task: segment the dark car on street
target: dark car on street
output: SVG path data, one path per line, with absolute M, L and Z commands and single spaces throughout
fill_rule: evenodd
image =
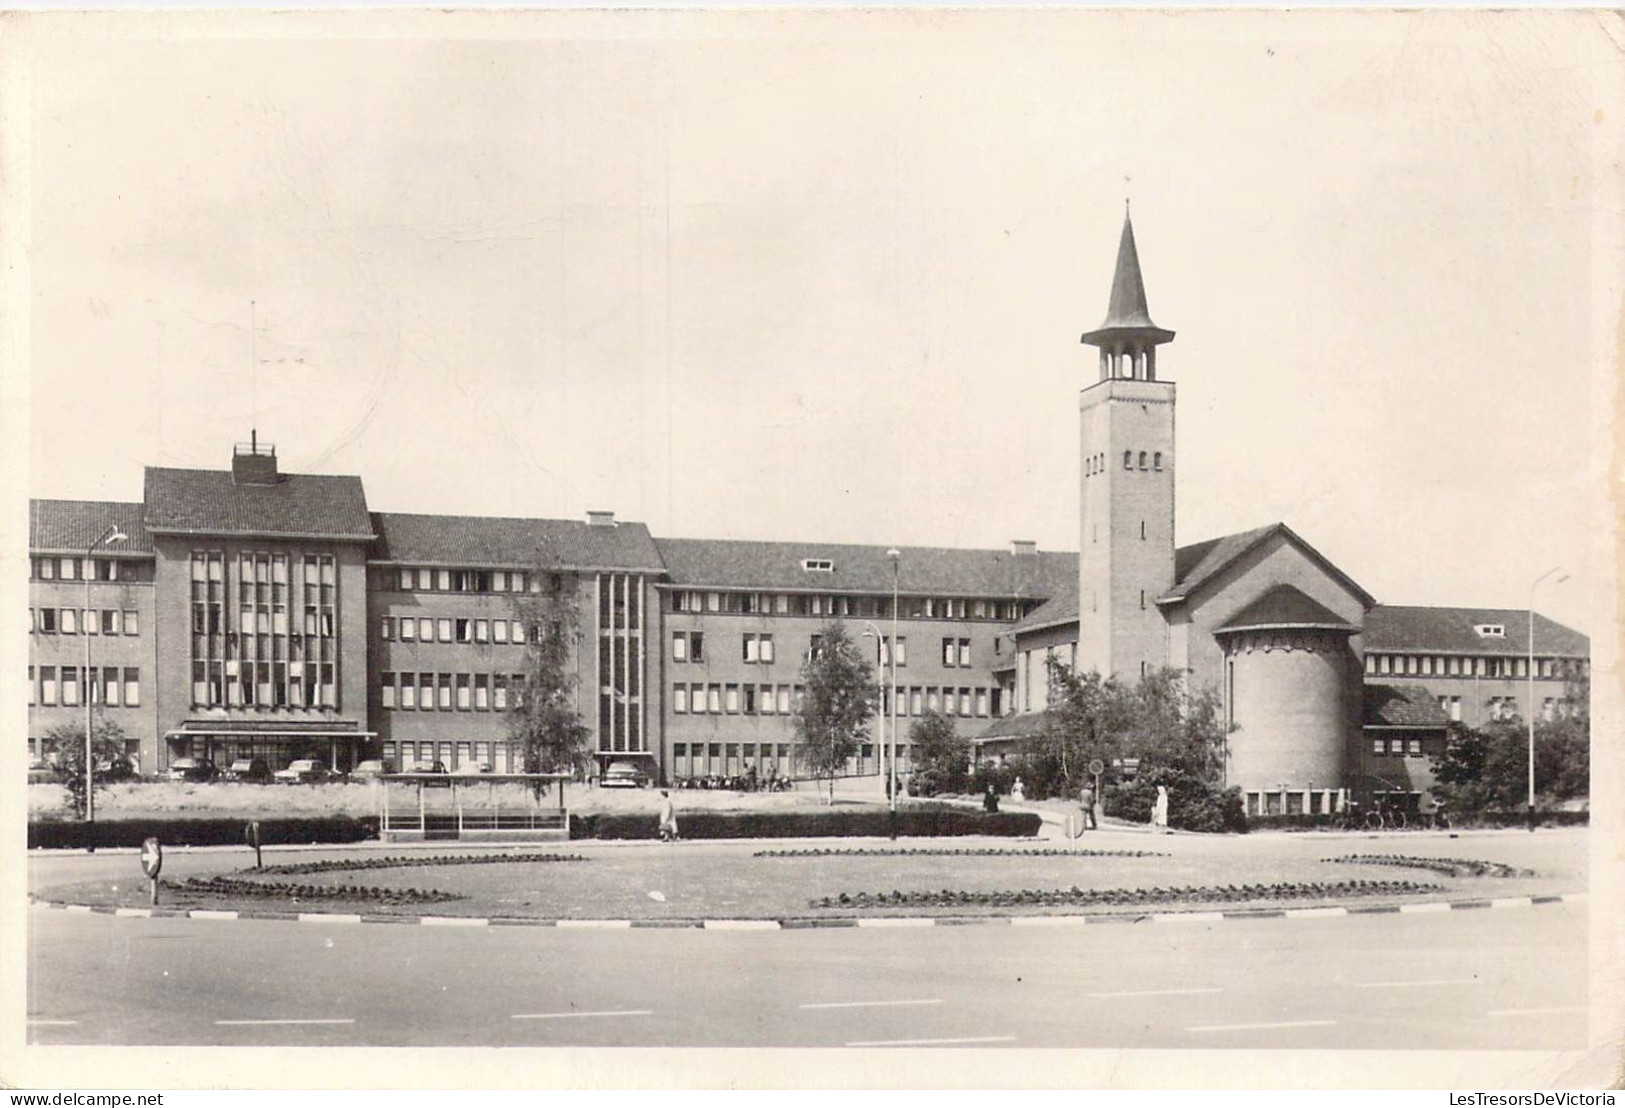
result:
M 120 756 L 101 760 L 95 764 L 94 778 L 96 782 L 116 783 L 133 780 L 137 776 L 133 762 L 127 757 Z
M 377 780 L 383 775 L 394 773 L 392 763 L 386 760 L 374 759 L 360 761 L 349 774 L 349 780 L 356 782 L 365 782 Z
M 301 759 L 293 761 L 286 769 L 275 771 L 273 778 L 278 784 L 318 784 L 328 782 L 332 776 L 325 763 L 319 759 Z
M 242 758 L 234 761 L 221 775 L 224 780 L 233 782 L 263 784 L 270 783 L 272 775 L 267 763 L 261 758 Z
M 212 760 L 205 758 L 187 758 L 174 759 L 162 775 L 163 779 L 172 781 L 205 782 L 213 780 L 219 774 Z

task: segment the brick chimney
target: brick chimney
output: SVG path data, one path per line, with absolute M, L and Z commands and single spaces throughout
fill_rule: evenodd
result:
M 1011 540 L 1011 554 L 1017 556 L 1031 556 L 1037 554 L 1037 543 L 1033 540 Z

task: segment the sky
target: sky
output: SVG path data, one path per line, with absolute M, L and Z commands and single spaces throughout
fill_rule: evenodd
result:
M 1078 391 L 1097 379 L 1096 353 L 1077 340 L 1104 317 L 1125 199 L 1129 197 L 1152 316 L 1178 338 L 1159 352 L 1159 374 L 1178 383 L 1177 533 L 1181 544 L 1282 519 L 1383 602 L 1523 607 L 1535 576 L 1560 564 L 1572 580 L 1541 593 L 1540 608 L 1596 636 L 1614 578 L 1604 509 L 1618 253 L 1597 250 L 1617 224 L 1618 29 L 1587 13 L 644 13 L 483 17 L 40 20 L 30 28 L 26 90 L 28 210 L 27 490 L 36 497 L 139 500 L 144 465 L 222 468 L 254 427 L 288 471 L 361 474 L 373 510 L 573 518 L 604 508 L 670 536 L 999 547 L 1021 537 L 1053 551 L 1078 548 Z

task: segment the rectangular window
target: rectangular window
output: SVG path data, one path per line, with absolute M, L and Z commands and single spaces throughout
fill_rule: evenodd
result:
M 472 622 L 466 618 L 458 618 L 453 621 L 455 642 L 466 644 L 473 642 Z
M 1423 751 L 1421 738 L 1411 738 L 1407 740 L 1407 754 L 1410 756 L 1421 756 Z
M 380 632 L 380 637 L 385 641 L 393 641 L 395 636 L 395 618 L 386 616 L 381 619 Z
M 476 710 L 489 710 L 489 678 L 487 674 L 474 674 L 474 706 Z
M 407 710 L 412 710 L 416 708 L 416 676 L 412 673 L 403 673 L 399 675 L 400 687 L 400 708 Z
M 1369 675 L 1374 675 L 1377 671 L 1377 660 L 1376 655 L 1368 654 L 1365 658 L 1365 673 Z
M 140 707 L 140 682 L 139 677 L 140 671 L 138 667 L 130 667 L 123 670 L 124 678 L 124 685 L 123 702 L 125 707 Z
M 1424 656 L 1421 660 L 1421 674 L 1424 676 L 1431 676 L 1433 671 L 1432 666 L 1433 660 L 1431 656 Z
M 1378 658 L 1378 672 L 1383 675 L 1388 675 L 1391 671 L 1391 658 L 1387 655 L 1380 655 Z
M 989 692 L 985 689 L 981 689 L 977 691 L 976 715 L 979 717 L 987 717 L 989 714 Z
M 47 580 L 51 580 L 55 579 L 55 574 L 56 564 L 54 560 L 49 558 L 38 559 L 36 563 L 40 579 Z
M 754 715 L 757 711 L 756 700 L 756 686 L 749 684 L 742 686 L 742 710 L 744 714 Z
M 421 617 L 417 620 L 418 624 L 418 635 L 419 641 L 427 643 L 434 641 L 434 625 L 435 621 L 429 617 Z
M 393 709 L 396 705 L 395 675 L 391 673 L 382 673 L 381 678 L 381 706 L 386 709 Z
M 100 617 L 94 608 L 81 611 L 81 626 L 86 635 L 100 635 Z
M 60 612 L 60 628 L 62 634 L 77 634 L 78 610 L 70 608 L 62 608 Z
M 688 690 L 686 684 L 678 683 L 673 686 L 673 713 L 678 714 L 686 714 L 688 709 Z
M 43 608 L 38 611 L 39 622 L 38 626 L 41 633 L 55 633 L 57 629 L 57 610 L 53 608 Z
M 972 715 L 972 693 L 970 689 L 960 689 L 959 703 L 960 715 L 968 717 Z
M 505 711 L 508 707 L 508 676 L 496 673 L 493 677 L 493 706 L 495 711 Z
M 78 559 L 69 557 L 62 557 L 59 561 L 59 580 L 76 580 L 78 576 Z M 195 553 L 193 565 L 193 580 L 202 580 L 201 572 L 202 568 L 202 555 Z
M 501 619 L 491 621 L 491 628 L 494 642 L 498 644 L 507 644 L 509 640 L 509 621 Z
M 416 626 L 417 622 L 415 618 L 407 617 L 400 619 L 399 623 L 400 635 L 400 640 L 404 642 L 412 642 L 416 640 Z
M 74 667 L 63 667 L 61 674 L 62 686 L 62 706 L 77 706 L 79 702 L 79 670 Z
M 437 571 L 436 580 L 436 588 L 440 591 L 451 591 L 451 582 L 450 571 L 447 569 L 441 569 Z
M 709 712 L 715 714 L 722 713 L 722 686 L 718 684 L 712 684 L 707 687 L 707 703 Z
M 1385 741 L 1380 738 L 1372 739 L 1372 754 L 1380 756 L 1385 754 Z
M 958 665 L 962 668 L 969 668 L 971 665 L 971 641 L 967 638 L 962 638 L 958 640 Z
M 480 643 L 487 643 L 491 641 L 490 628 L 491 621 L 487 619 L 476 619 L 474 627 L 474 634 L 475 642 Z
M 42 666 L 40 670 L 41 680 L 41 705 L 46 706 L 55 706 L 58 701 L 57 674 L 55 666 Z
M 453 684 L 453 678 L 451 674 L 438 674 L 438 695 L 437 702 L 440 710 L 451 710 L 452 706 Z M 426 682 L 430 675 L 424 675 Z
M 688 636 L 686 632 L 678 631 L 673 633 L 672 650 L 672 657 L 674 662 L 686 662 L 688 658 Z
M 127 636 L 135 636 L 139 634 L 139 619 L 137 610 L 124 610 L 122 622 L 123 626 L 123 634 Z
M 758 642 L 757 635 L 753 633 L 745 633 L 742 638 L 742 660 L 746 663 L 756 663 L 758 659 Z
M 28 706 L 32 706 L 36 705 L 37 693 L 35 675 L 35 670 L 33 666 L 28 666 L 28 698 L 27 702 Z
M 774 687 L 770 685 L 762 685 L 759 690 L 757 699 L 760 713 L 769 715 L 775 714 L 775 694 Z
M 942 663 L 944 667 L 957 667 L 957 641 L 952 638 L 942 638 Z
M 726 711 L 730 714 L 736 714 L 740 711 L 739 692 L 739 687 L 733 683 L 726 685 Z
M 441 617 L 437 619 L 438 641 L 444 643 L 453 641 L 453 619 L 446 617 Z
M 792 690 L 790 686 L 786 685 L 777 687 L 777 709 L 779 714 L 790 714 Z
M 689 636 L 689 660 L 696 663 L 701 663 L 705 662 L 703 631 L 692 631 Z

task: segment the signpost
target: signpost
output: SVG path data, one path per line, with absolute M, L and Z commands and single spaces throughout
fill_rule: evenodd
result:
M 1087 768 L 1094 779 L 1094 801 L 1098 811 L 1101 804 L 1100 780 L 1105 768 L 1103 761 L 1097 758 L 1092 760 Z M 1090 812 L 1091 822 L 1095 822 L 1094 816 L 1095 812 Z
M 158 898 L 158 879 L 162 866 L 162 851 L 160 841 L 155 837 L 150 837 L 144 840 L 140 856 L 142 868 L 149 881 L 150 904 L 156 905 Z
M 244 833 L 245 841 L 254 851 L 256 856 L 255 869 L 258 870 L 262 868 L 261 853 L 261 838 L 259 821 L 252 820 L 245 824 Z

